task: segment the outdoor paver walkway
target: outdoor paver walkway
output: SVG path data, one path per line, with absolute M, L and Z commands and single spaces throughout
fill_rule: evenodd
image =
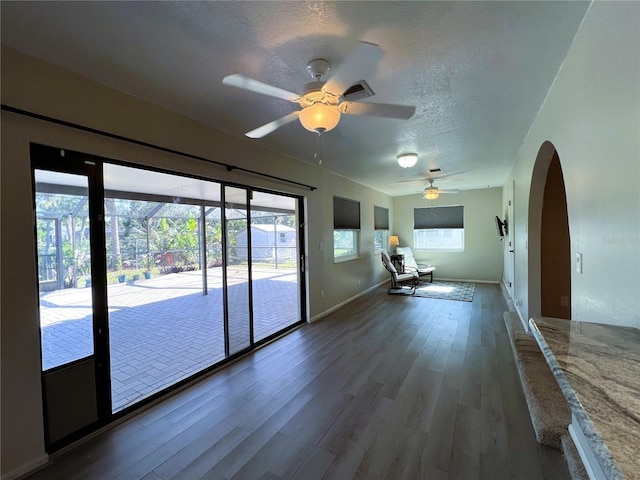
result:
M 151 279 L 108 286 L 109 324 L 113 410 L 117 411 L 166 387 L 224 359 L 223 298 L 221 267 L 207 270 L 208 295 L 202 295 L 202 271 L 162 275 Z M 93 354 L 92 329 L 91 288 L 79 288 L 49 292 L 41 294 L 41 324 L 44 370 Z M 253 274 L 254 339 L 258 341 L 298 321 L 300 317 L 296 271 L 254 268 Z M 249 346 L 248 303 L 246 272 L 229 268 L 227 272 L 228 279 L 230 353 Z

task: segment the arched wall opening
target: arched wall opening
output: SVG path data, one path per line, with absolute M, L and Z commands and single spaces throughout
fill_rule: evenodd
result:
M 560 159 L 554 145 L 546 140 L 539 150 L 533 170 L 529 201 L 528 250 L 529 267 L 528 272 L 529 277 L 528 308 L 529 317 L 542 316 L 571 319 L 571 264 L 570 237 L 565 188 Z

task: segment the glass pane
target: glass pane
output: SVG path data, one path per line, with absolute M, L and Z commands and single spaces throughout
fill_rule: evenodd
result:
M 246 190 L 232 187 L 225 187 L 225 206 L 227 246 L 227 263 L 226 267 L 227 283 L 228 326 L 229 344 L 229 353 L 233 354 L 251 345 L 250 332 L 249 284 L 249 272 L 247 244 L 247 217 Z
M 251 241 L 254 338 L 258 341 L 287 327 L 300 320 L 299 294 L 297 231 L 296 199 L 277 195 L 254 192 L 251 210 Z M 247 251 L 246 234 L 237 240 L 243 246 L 243 256 Z
M 464 251 L 464 229 L 421 229 L 419 230 L 414 230 L 414 244 L 416 249 L 440 250 L 445 251 Z
M 40 299 L 39 305 L 41 334 L 42 369 L 47 370 L 94 354 L 93 331 L 93 313 L 91 291 L 91 285 L 90 230 L 88 214 L 88 182 L 85 176 L 35 170 L 36 235 Z
M 334 230 L 334 257 L 335 259 L 351 257 L 357 255 L 357 248 L 356 244 L 357 236 L 355 230 Z
M 375 230 L 374 235 L 374 244 L 375 252 L 378 252 L 382 250 L 386 250 L 389 242 L 388 230 Z
M 219 206 L 219 184 L 121 166 L 105 165 L 105 229 L 106 239 L 112 398 L 113 411 L 116 412 L 224 359 L 224 324 L 220 267 L 214 273 L 207 268 L 208 290 L 204 289 L 201 249 L 203 242 L 203 221 L 209 233 L 209 224 Z M 135 178 L 141 190 L 134 191 L 134 184 L 122 180 Z M 170 191 L 179 191 L 180 197 L 171 196 Z

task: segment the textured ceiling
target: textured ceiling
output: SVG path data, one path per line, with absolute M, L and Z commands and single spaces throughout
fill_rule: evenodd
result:
M 221 85 L 222 77 L 236 72 L 297 93 L 311 79 L 305 69 L 309 60 L 322 57 L 336 68 L 361 40 L 380 45 L 385 52 L 376 72 L 365 79 L 376 93 L 371 102 L 416 105 L 416 114 L 408 121 L 344 115 L 336 128 L 322 136 L 322 166 L 338 174 L 394 196 L 421 192 L 427 182 L 405 183 L 425 176 L 428 168 L 442 168 L 442 179 L 434 183 L 445 188 L 469 189 L 501 186 L 511 165 L 565 57 L 589 2 L 102 2 L 0 2 L 3 44 L 79 73 L 98 82 L 212 126 L 217 129 L 304 162 L 316 163 L 317 136 L 294 121 L 262 139 L 246 139 L 244 133 L 299 108 L 291 102 Z M 403 170 L 396 162 L 397 154 L 412 151 L 420 154 L 417 166 Z M 254 168 L 263 171 L 257 158 Z

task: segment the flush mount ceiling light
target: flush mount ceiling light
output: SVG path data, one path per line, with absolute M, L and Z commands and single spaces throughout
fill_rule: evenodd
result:
M 412 167 L 417 163 L 417 159 L 418 155 L 415 153 L 404 153 L 406 154 L 402 154 L 398 155 L 397 160 L 399 165 L 404 168 L 408 168 Z

